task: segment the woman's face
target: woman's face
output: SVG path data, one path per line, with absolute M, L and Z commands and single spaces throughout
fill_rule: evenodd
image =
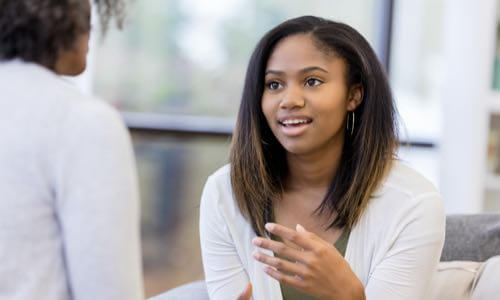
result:
M 355 109 L 361 101 L 362 93 L 360 87 L 348 89 L 346 82 L 347 65 L 343 59 L 333 54 L 328 54 L 317 49 L 310 35 L 304 34 L 296 34 L 288 37 L 279 42 L 271 54 L 267 64 L 265 75 L 265 85 L 261 103 L 261 107 L 270 128 L 280 143 L 289 153 L 298 154 L 309 154 L 326 150 L 330 147 L 338 146 L 338 143 L 343 143 L 346 113 Z

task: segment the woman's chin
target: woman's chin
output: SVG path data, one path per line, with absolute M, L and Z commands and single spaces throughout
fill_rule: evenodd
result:
M 310 143 L 306 143 L 305 141 L 288 141 L 286 142 L 281 144 L 286 151 L 287 153 L 297 155 L 306 155 L 310 153 L 314 150 Z

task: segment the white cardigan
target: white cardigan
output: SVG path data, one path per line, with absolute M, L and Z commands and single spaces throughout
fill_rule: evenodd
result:
M 67 300 L 71 299 L 112 300 L 133 300 L 144 299 L 139 232 L 139 200 L 134 157 L 129 135 L 118 113 L 105 103 L 83 94 L 59 76 L 41 66 L 17 60 L 0 62 L 0 271 L 0 299 L 31 300 Z
M 440 194 L 432 184 L 414 170 L 396 160 L 389 175 L 370 201 L 367 208 L 357 224 L 352 228 L 346 251 L 345 258 L 364 286 L 367 299 L 387 300 L 392 299 L 419 300 L 424 299 L 439 260 L 444 241 L 445 218 Z M 279 282 L 264 273 L 262 264 L 252 259 L 252 253 L 257 249 L 251 242 L 255 235 L 249 222 L 242 216 L 233 196 L 230 181 L 230 168 L 227 164 L 208 178 L 202 195 L 200 211 L 200 236 L 205 277 L 210 299 L 227 299 L 234 300 L 244 289 L 247 283 L 251 282 L 253 286 L 253 299 L 282 299 Z

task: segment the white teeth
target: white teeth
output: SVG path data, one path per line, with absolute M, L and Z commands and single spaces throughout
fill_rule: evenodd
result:
M 304 124 L 308 123 L 308 120 L 292 119 L 288 119 L 290 120 L 284 120 L 282 123 L 282 124 L 287 125 Z

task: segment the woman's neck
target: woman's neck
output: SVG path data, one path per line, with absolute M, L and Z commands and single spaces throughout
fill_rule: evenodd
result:
M 331 182 L 337 170 L 342 153 L 343 143 L 336 140 L 336 142 L 331 145 L 324 147 L 320 150 L 303 155 L 299 154 L 287 153 L 287 160 L 289 171 L 286 187 L 289 191 L 308 189 L 327 189 Z

